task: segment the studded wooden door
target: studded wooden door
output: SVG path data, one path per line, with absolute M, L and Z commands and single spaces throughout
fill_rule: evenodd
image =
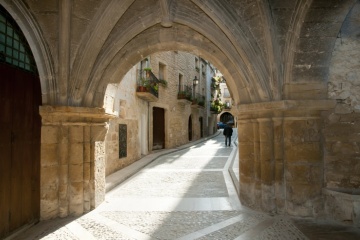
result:
M 1 161 L 0 162 L 0 238 L 8 235 L 15 230 L 24 225 L 32 223 L 39 219 L 40 203 L 40 182 L 39 178 L 40 158 L 40 140 L 41 122 L 39 114 L 39 106 L 41 103 L 41 97 L 40 82 L 38 76 L 3 63 L 0 63 L 0 152 Z

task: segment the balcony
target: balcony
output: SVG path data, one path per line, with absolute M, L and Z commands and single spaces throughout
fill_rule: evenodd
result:
M 191 104 L 193 99 L 192 87 L 190 86 L 182 86 L 182 87 L 178 89 L 182 89 L 178 92 L 177 98 L 180 103 L 189 104 Z
M 196 93 L 196 94 L 192 101 L 192 105 L 194 106 L 194 105 L 198 107 L 204 108 L 205 106 L 205 96 L 202 95 L 198 93 Z
M 146 69 L 144 70 L 140 70 L 139 73 L 139 79 L 137 82 L 137 86 L 136 93 L 137 97 L 149 102 L 154 102 L 158 101 L 159 93 L 158 94 L 159 84 L 161 83 L 151 71 L 150 69 Z

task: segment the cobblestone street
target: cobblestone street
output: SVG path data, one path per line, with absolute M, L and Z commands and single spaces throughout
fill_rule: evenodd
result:
M 360 239 L 360 230 L 345 226 L 316 222 L 304 219 L 294 219 L 284 216 L 272 216 L 243 207 L 239 202 L 232 178 L 238 178 L 238 166 L 233 160 L 237 158 L 236 136 L 233 137 L 232 147 L 225 147 L 223 136 L 221 130 L 216 137 L 197 142 L 184 148 L 167 151 L 167 154 L 159 154 L 143 168 L 107 193 L 105 202 L 93 211 L 78 218 L 68 218 L 42 222 L 19 235 L 15 239 L 134 239 L 275 239 L 293 240 L 308 239 Z

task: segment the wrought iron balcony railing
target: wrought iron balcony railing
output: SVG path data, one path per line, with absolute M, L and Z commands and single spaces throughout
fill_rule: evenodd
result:
M 139 72 L 137 84 L 137 96 L 147 101 L 152 101 L 150 102 L 156 101 L 158 100 L 159 94 L 158 90 L 160 81 L 158 79 L 152 72 L 149 68 L 144 70 L 140 70 Z
M 191 101 L 193 100 L 193 96 L 192 87 L 190 86 L 182 86 L 180 87 L 179 88 L 178 97 L 176 98 L 181 99 L 185 99 Z

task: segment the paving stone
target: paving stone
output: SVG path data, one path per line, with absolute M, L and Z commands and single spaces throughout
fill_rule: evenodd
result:
M 186 211 L 182 212 L 178 211 L 179 212 L 102 212 L 101 215 L 130 227 L 138 231 L 149 235 L 157 239 L 175 239 L 197 231 L 235 216 L 236 216 L 242 213 L 238 211 L 200 211 L 190 212 Z
M 173 197 L 227 197 L 228 195 L 224 178 L 222 172 L 146 172 L 140 174 L 122 187 L 117 189 L 114 196 L 129 197 Z
M 263 231 L 256 239 L 257 240 L 304 240 L 309 239 L 287 219 L 279 219 L 279 220 L 275 222 L 272 226 Z
M 80 224 L 96 238 L 94 239 L 103 240 L 111 240 L 116 239 L 131 240 L 135 240 L 135 239 L 120 233 L 112 230 L 111 228 L 92 219 L 84 217 L 77 220 L 78 223 Z

